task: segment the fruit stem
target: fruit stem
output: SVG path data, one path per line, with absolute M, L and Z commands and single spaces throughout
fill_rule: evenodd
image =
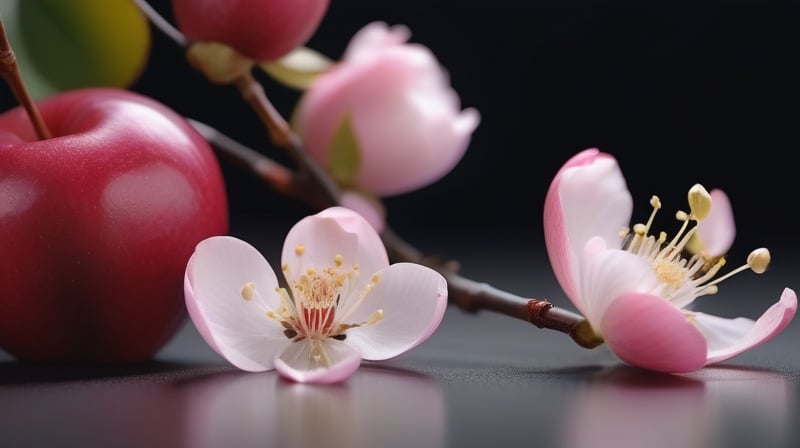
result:
M 11 89 L 16 99 L 25 109 L 39 140 L 45 140 L 51 138 L 51 134 L 46 125 L 35 102 L 29 92 L 20 71 L 15 54 L 8 39 L 2 17 L 0 17 L 0 73 Z

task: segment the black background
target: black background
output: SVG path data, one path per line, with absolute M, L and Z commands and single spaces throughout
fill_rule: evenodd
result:
M 653 193 L 661 196 L 665 211 L 655 227 L 671 232 L 676 228 L 671 212 L 686 208 L 685 193 L 694 182 L 727 190 L 735 207 L 739 236 L 731 255 L 739 258 L 758 245 L 770 247 L 775 261 L 790 257 L 798 223 L 795 153 L 798 142 L 799 71 L 795 62 L 800 55 L 800 2 L 741 1 L 663 2 L 563 0 L 534 1 L 402 1 L 334 0 L 309 46 L 333 58 L 340 57 L 353 33 L 375 19 L 410 27 L 413 41 L 430 47 L 448 72 L 464 107 L 476 107 L 483 117 L 466 155 L 451 174 L 424 189 L 387 199 L 390 223 L 403 235 L 436 251 L 438 239 L 447 238 L 490 245 L 502 236 L 517 235 L 531 247 L 542 247 L 541 211 L 548 184 L 563 162 L 582 149 L 594 146 L 617 156 L 635 199 L 635 221 L 644 221 L 649 213 L 648 200 Z M 287 160 L 270 144 L 260 124 L 232 87 L 211 85 L 187 64 L 179 47 L 154 28 L 152 51 L 147 69 L 132 89 L 160 100 L 185 115 L 207 123 L 278 160 Z M 287 226 L 310 211 L 271 192 L 247 172 L 224 165 L 231 201 L 232 233 L 244 225 Z M 288 117 L 299 94 L 259 75 L 272 101 Z M 150 1 L 167 19 L 172 20 L 169 1 Z M 274 244 L 280 244 L 284 230 L 278 230 Z
M 772 250 L 774 269 L 766 276 L 739 275 L 717 299 L 701 301 L 704 310 L 727 317 L 758 317 L 784 287 L 796 287 L 799 217 L 795 168 L 800 126 L 797 58 L 800 51 L 800 2 L 772 2 L 759 0 L 675 2 L 559 0 L 427 1 L 334 0 L 323 23 L 308 45 L 337 58 L 355 32 L 373 19 L 410 26 L 413 41 L 429 46 L 449 72 L 464 106 L 478 108 L 483 119 L 463 160 L 450 175 L 424 189 L 388 199 L 389 220 L 398 232 L 427 252 L 444 251 L 458 259 L 466 276 L 512 292 L 550 298 L 556 305 L 573 309 L 552 277 L 543 250 L 541 207 L 551 178 L 569 157 L 587 147 L 598 147 L 617 156 L 636 201 L 635 220 L 646 220 L 650 195 L 659 194 L 666 208 L 656 227 L 674 231 L 669 211 L 685 207 L 685 193 L 694 182 L 727 190 L 734 206 L 740 232 L 729 262 L 736 266 L 750 249 L 764 245 Z M 474 315 L 449 309 L 438 332 L 417 350 L 385 367 L 365 366 L 342 387 L 310 388 L 279 381 L 276 375 L 239 372 L 215 355 L 188 323 L 152 363 L 137 368 L 93 369 L 25 365 L 0 355 L 0 426 L 5 446 L 190 446 L 239 443 L 286 445 L 294 436 L 330 444 L 362 434 L 377 435 L 380 446 L 408 446 L 408 436 L 424 440 L 419 446 L 571 446 L 575 435 L 587 434 L 593 446 L 679 446 L 690 437 L 692 446 L 797 446 L 799 360 L 796 348 L 800 329 L 795 323 L 767 344 L 722 365 L 687 376 L 657 375 L 626 367 L 601 348 L 584 351 L 558 332 L 540 331 L 521 320 L 486 312 Z M 284 155 L 271 147 L 261 125 L 232 87 L 213 86 L 188 66 L 179 47 L 155 30 L 150 64 L 132 89 L 156 98 L 188 117 L 200 120 L 281 161 Z M 253 176 L 223 162 L 231 205 L 231 230 L 273 254 L 278 252 L 288 226 L 310 211 L 270 191 Z M 261 77 L 272 100 L 288 117 L 298 94 Z M 647 442 L 625 445 L 622 435 L 645 434 Z M 170 18 L 169 1 L 150 1 L 161 13 Z

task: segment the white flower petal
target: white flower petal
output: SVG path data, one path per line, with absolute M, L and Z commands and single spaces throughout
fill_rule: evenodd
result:
M 755 324 L 754 320 L 747 318 L 741 317 L 733 319 L 724 318 L 703 313 L 693 313 L 693 319 L 697 327 L 703 334 L 706 339 L 709 353 L 716 353 L 727 348 L 738 344 L 741 339 L 746 335 Z
M 186 279 L 186 302 L 191 318 L 206 341 L 221 355 L 234 365 L 244 370 L 258 371 L 271 369 L 274 356 L 289 342 L 282 332 L 283 328 L 278 323 L 267 318 L 266 310 L 278 310 L 281 301 L 275 292 L 278 283 L 274 271 L 260 253 L 248 243 L 229 236 L 219 236 L 207 239 L 198 244 L 188 264 Z M 247 301 L 242 294 L 243 287 L 249 284 L 254 286 L 253 295 Z
M 395 357 L 422 343 L 432 334 L 441 322 L 447 303 L 447 285 L 445 279 L 438 273 L 424 266 L 408 263 L 398 263 L 376 274 L 380 277 L 379 281 L 353 314 L 345 322 L 364 322 L 378 309 L 383 311 L 383 318 L 376 323 L 348 330 L 345 342 L 358 350 L 364 359 L 379 360 Z
M 287 279 L 291 282 L 298 276 L 310 268 L 317 270 L 334 265 L 335 258 L 340 255 L 343 261 L 343 267 L 348 269 L 357 264 L 361 273 L 372 273 L 389 266 L 388 257 L 380 237 L 369 223 L 358 213 L 343 207 L 333 207 L 301 220 L 289 231 L 284 244 L 282 255 L 283 264 L 288 267 Z M 369 281 L 369 277 L 363 274 L 355 288 L 359 290 Z
M 568 169 L 564 171 L 560 188 L 560 195 L 568 234 L 573 247 L 573 253 L 578 253 L 590 237 L 599 236 L 605 239 L 610 247 L 618 247 L 621 242 L 619 232 L 630 224 L 632 209 L 632 199 L 621 171 L 615 159 L 608 157 L 598 157 L 592 164 Z
M 638 292 L 650 292 L 656 287 L 658 281 L 648 261 L 638 256 L 619 249 L 606 249 L 606 241 L 599 236 L 591 239 L 586 243 L 581 261 L 581 268 L 580 287 L 585 309 L 581 310 L 597 332 L 600 330 L 599 325 L 608 306 L 616 299 L 625 293 Z
M 281 375 L 297 382 L 330 383 L 338 382 L 347 378 L 355 372 L 360 364 L 361 356 L 357 351 L 340 341 L 329 338 L 319 341 L 305 339 L 290 343 L 280 355 L 274 360 L 275 368 Z
M 761 315 L 757 321 L 745 318 L 728 319 L 701 313 L 695 313 L 694 318 L 697 326 L 707 339 L 709 348 L 707 364 L 723 361 L 764 343 L 782 331 L 792 321 L 797 309 L 797 300 L 795 292 L 789 288 L 785 288 L 778 302 L 774 304 Z

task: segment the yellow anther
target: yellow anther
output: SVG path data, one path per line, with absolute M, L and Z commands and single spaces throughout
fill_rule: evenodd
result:
M 283 272 L 288 272 L 289 268 L 288 264 L 282 264 L 281 268 Z
M 371 278 L 371 282 L 374 284 L 378 284 L 381 278 L 380 276 L 376 274 Z
M 640 235 L 646 235 L 647 231 L 647 227 L 643 224 L 639 223 L 633 226 L 633 230 L 635 234 Z
M 317 273 L 316 270 L 312 268 L 308 268 L 306 272 L 308 276 L 313 277 L 314 275 L 315 277 Z
M 361 266 L 357 263 L 354 263 L 352 268 L 354 271 L 358 271 L 360 267 Z
M 278 317 L 278 315 L 272 311 L 271 310 L 266 312 L 266 316 L 271 319 L 277 319 Z
M 300 256 L 304 254 L 305 250 L 305 246 L 301 244 L 295 247 L 295 254 L 298 256 Z
M 692 217 L 699 221 L 705 219 L 708 215 L 711 209 L 712 204 L 712 200 L 710 195 L 706 189 L 699 183 L 691 187 L 688 193 L 688 200 Z
M 689 215 L 684 211 L 678 210 L 675 215 L 676 220 L 683 222 L 687 221 L 689 219 Z
M 344 261 L 344 259 L 342 255 L 338 254 L 334 257 L 334 262 L 337 267 L 341 267 Z
M 751 270 L 756 273 L 760 274 L 766 271 L 771 259 L 769 250 L 765 248 L 760 248 L 753 251 L 748 255 L 747 259 L 747 263 Z
M 255 291 L 255 287 L 254 283 L 250 282 L 249 282 L 244 285 L 244 286 L 241 291 L 241 295 L 244 299 L 248 301 L 252 299 L 254 295 Z
M 657 210 L 661 208 L 662 206 L 659 196 L 653 195 L 650 200 L 650 204 L 653 208 Z
M 621 229 L 619 233 L 620 238 L 624 238 L 630 233 L 630 229 L 626 227 L 626 228 Z

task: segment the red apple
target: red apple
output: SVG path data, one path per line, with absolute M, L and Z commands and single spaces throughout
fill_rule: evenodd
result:
M 295 48 L 305 43 L 315 32 L 329 6 L 329 0 L 172 0 L 172 7 L 178 27 L 190 42 L 207 41 L 214 41 L 226 44 L 245 56 L 260 61 L 273 61 L 283 56 Z
M 172 337 L 185 316 L 182 286 L 185 266 L 196 244 L 204 238 L 228 232 L 227 198 L 219 164 L 207 142 L 177 113 L 153 100 L 128 91 L 112 89 L 87 89 L 56 95 L 39 103 L 40 111 L 54 138 L 38 142 L 26 113 L 20 107 L 0 114 L 0 347 L 21 360 L 122 362 L 148 359 Z

